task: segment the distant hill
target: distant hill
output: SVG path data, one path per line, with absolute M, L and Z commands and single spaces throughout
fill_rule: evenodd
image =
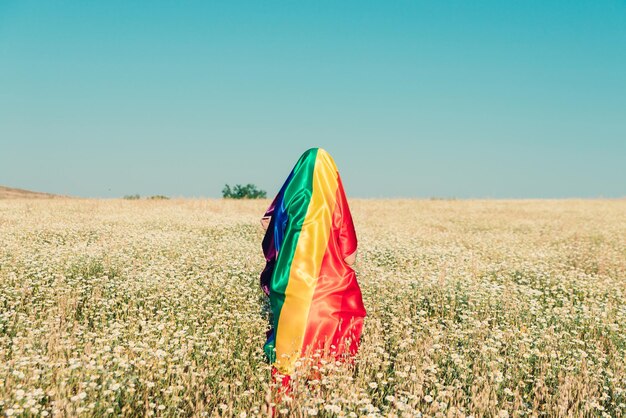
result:
M 26 190 L 1 186 L 0 184 L 0 199 L 40 199 L 61 198 L 66 196 L 64 196 L 46 193 L 37 192 Z

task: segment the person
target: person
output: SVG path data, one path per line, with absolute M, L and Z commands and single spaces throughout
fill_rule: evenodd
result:
M 261 287 L 269 299 L 271 310 L 271 325 L 264 348 L 268 360 L 272 365 L 272 376 L 288 393 L 292 374 L 301 358 L 326 358 L 351 360 L 358 350 L 366 311 L 363 304 L 361 291 L 353 267 L 357 252 L 357 237 L 342 182 L 333 158 L 323 148 L 311 148 L 302 154 L 261 220 L 261 224 L 266 230 L 262 244 L 266 265 L 260 278 Z

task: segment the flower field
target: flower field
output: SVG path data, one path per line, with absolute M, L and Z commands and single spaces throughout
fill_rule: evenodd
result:
M 502 417 L 533 416 L 626 416 L 626 200 L 354 200 L 350 201 L 359 241 L 356 269 L 367 313 L 360 350 L 353 366 L 326 362 L 317 380 L 296 379 L 294 392 L 275 406 L 276 416 Z M 260 243 L 264 233 L 258 221 L 270 201 L 204 200 L 182 199 L 148 201 L 56 199 L 52 200 L 0 200 L 0 413 L 6 416 L 268 416 L 273 399 L 269 371 L 262 352 L 269 308 L 257 281 L 264 264 Z

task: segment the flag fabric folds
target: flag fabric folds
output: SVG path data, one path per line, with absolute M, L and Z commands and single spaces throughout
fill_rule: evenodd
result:
M 311 148 L 301 156 L 265 214 L 271 217 L 262 245 L 267 264 L 261 275 L 261 287 L 269 298 L 272 315 L 272 328 L 268 333 L 264 349 L 270 363 L 281 373 L 288 375 L 292 373 L 297 360 L 317 352 L 324 356 L 354 355 L 358 349 L 364 318 L 366 314 L 355 271 L 343 260 L 357 250 L 357 239 L 346 197 L 336 165 L 329 153 L 320 148 Z

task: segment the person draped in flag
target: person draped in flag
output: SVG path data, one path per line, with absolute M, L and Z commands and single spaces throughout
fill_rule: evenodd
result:
M 271 328 L 268 332 L 264 350 L 272 367 L 272 377 L 279 378 L 283 388 L 287 388 L 300 358 L 312 358 L 352 359 L 359 347 L 364 318 L 366 314 L 355 272 L 352 266 L 356 259 L 357 237 L 342 182 L 333 158 L 323 148 L 311 148 L 302 154 L 261 220 L 266 231 L 262 245 L 267 264 L 260 277 L 261 287 L 269 299 L 271 310 Z

